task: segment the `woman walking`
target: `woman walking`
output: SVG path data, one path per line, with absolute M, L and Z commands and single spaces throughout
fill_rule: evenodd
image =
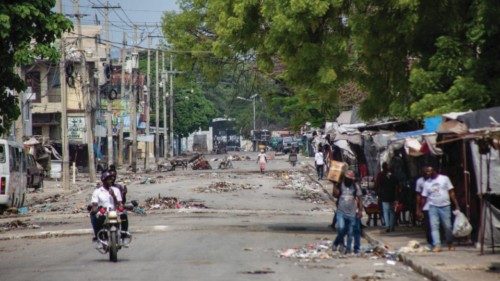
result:
M 267 161 L 267 157 L 263 149 L 261 149 L 259 155 L 258 153 L 257 162 L 259 164 L 260 172 L 263 173 L 264 173 L 266 166 Z

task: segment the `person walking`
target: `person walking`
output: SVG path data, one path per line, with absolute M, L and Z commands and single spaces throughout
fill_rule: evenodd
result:
M 336 213 L 337 231 L 337 235 L 333 243 L 332 249 L 335 251 L 339 250 L 341 253 L 350 252 L 350 244 L 344 246 L 344 238 L 346 235 L 353 236 L 354 228 L 356 224 L 356 217 L 361 219 L 362 213 L 362 207 L 360 198 L 361 192 L 359 186 L 355 184 L 355 175 L 353 171 L 349 170 L 344 174 L 343 182 L 340 185 L 334 184 L 332 192 L 333 196 L 337 198 L 338 204 Z
M 258 153 L 257 162 L 259 164 L 260 172 L 263 173 L 264 173 L 265 169 L 266 169 L 267 157 L 264 150 L 262 149 L 261 148 L 259 155 Z
M 322 180 L 323 179 L 324 169 L 324 156 L 321 148 L 318 148 L 318 150 L 315 154 L 315 163 L 318 179 L 318 180 Z
M 426 239 L 428 244 L 432 246 L 433 245 L 432 238 L 430 222 L 429 217 L 429 201 L 428 201 L 424 204 L 421 203 L 423 202 L 421 193 L 422 193 L 425 181 L 429 179 L 427 175 L 424 173 L 424 169 L 422 169 L 422 176 L 417 179 L 415 187 L 416 195 L 417 196 L 416 201 L 416 212 L 418 215 L 419 211 L 423 214 L 423 217 L 419 217 L 419 219 L 423 219 L 426 233 Z
M 382 166 L 382 171 L 377 175 L 376 182 L 376 190 L 378 190 L 380 199 L 382 203 L 382 209 L 386 230 L 386 232 L 390 232 L 394 231 L 395 227 L 395 210 L 398 187 L 398 182 L 394 175 L 391 173 L 390 168 L 388 164 L 384 162 Z
M 433 252 L 441 252 L 440 226 L 444 228 L 446 242 L 449 250 L 454 249 L 453 244 L 452 226 L 451 217 L 451 203 L 453 203 L 456 211 L 460 211 L 457 199 L 454 192 L 454 188 L 448 176 L 438 174 L 431 165 L 424 168 L 425 176 L 429 178 L 423 184 L 422 198 L 423 204 L 429 202 L 429 217 L 430 221 L 433 246 Z M 419 217 L 423 214 L 419 209 Z

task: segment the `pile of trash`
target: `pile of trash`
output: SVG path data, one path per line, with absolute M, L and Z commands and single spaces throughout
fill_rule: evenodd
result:
M 40 228 L 40 226 L 35 224 L 33 224 L 19 220 L 14 220 L 12 221 L 0 224 L 0 233 L 8 231 L 15 229 L 36 229 Z
M 297 195 L 299 199 L 316 204 L 326 204 L 330 201 L 323 195 L 324 191 L 318 183 L 312 181 L 304 175 L 298 172 L 293 173 L 285 172 L 280 172 L 273 175 L 282 181 L 278 184 L 272 188 L 284 190 L 295 190 Z
M 337 258 L 344 258 L 346 255 L 337 251 L 332 251 L 333 241 L 325 237 L 314 242 L 301 247 L 284 249 L 276 252 L 282 258 L 297 259 L 302 262 L 310 262 L 308 261 L 317 262 L 323 260 Z M 389 253 L 379 246 L 363 245 L 360 250 L 358 257 L 366 258 L 376 260 L 382 258 L 387 259 L 387 264 L 393 264 L 397 258 L 394 253 Z
M 175 209 L 179 209 L 184 208 L 189 209 L 193 208 L 198 209 L 207 209 L 208 207 L 204 204 L 202 202 L 193 200 L 181 201 L 175 197 L 167 197 L 169 196 L 162 197 L 159 193 L 158 197 L 151 197 L 146 199 L 144 209 L 147 210 L 154 210 Z
M 318 260 L 331 259 L 335 257 L 338 257 L 338 253 L 334 253 L 331 249 L 332 249 L 333 241 L 331 240 L 324 239 L 313 243 L 308 244 L 305 246 L 298 248 L 291 248 L 283 250 L 278 251 L 279 256 L 283 258 L 292 258 L 307 262 L 308 261 L 314 261 Z
M 221 181 L 222 182 L 217 182 L 213 183 L 208 186 L 204 187 L 198 187 L 194 189 L 196 191 L 202 193 L 216 193 L 233 192 L 239 190 L 249 190 L 257 188 L 256 186 L 253 186 L 249 184 L 238 184 L 229 182 Z
M 237 155 L 230 155 L 228 158 L 232 161 L 239 161 L 252 160 L 251 157 L 247 156 L 242 156 L 235 154 Z
M 427 246 L 422 246 L 419 242 L 415 240 L 410 240 L 406 246 L 400 248 L 397 252 L 398 254 L 407 253 L 420 253 L 427 252 L 431 251 L 431 248 Z

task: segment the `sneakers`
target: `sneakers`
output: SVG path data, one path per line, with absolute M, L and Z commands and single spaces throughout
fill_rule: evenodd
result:
M 439 246 L 435 246 L 432 250 L 432 252 L 437 252 L 435 253 L 440 252 L 442 251 L 442 248 Z

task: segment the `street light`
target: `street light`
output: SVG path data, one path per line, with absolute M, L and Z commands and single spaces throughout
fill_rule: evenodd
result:
M 255 104 L 255 100 L 258 95 L 256 93 L 249 98 L 245 98 L 238 96 L 235 98 L 242 100 L 249 101 L 253 102 L 253 131 L 257 130 L 256 129 L 256 115 Z

